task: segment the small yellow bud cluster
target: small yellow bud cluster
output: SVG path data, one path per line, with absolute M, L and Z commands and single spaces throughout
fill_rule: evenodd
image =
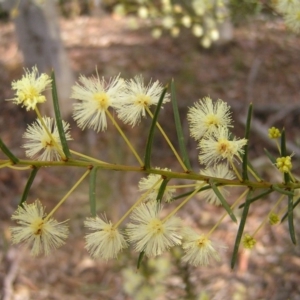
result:
M 272 127 L 268 129 L 268 135 L 270 139 L 276 139 L 280 137 L 281 135 L 281 133 L 278 128 Z
M 255 245 L 256 244 L 256 240 L 250 235 L 249 234 L 245 234 L 245 235 L 242 242 L 244 247 L 244 248 L 248 249 L 252 249 Z
M 291 156 L 287 156 L 285 157 L 280 157 L 276 159 L 276 165 L 279 170 L 283 173 L 288 173 L 292 169 Z
M 278 215 L 274 213 L 270 213 L 269 216 L 269 223 L 270 225 L 274 225 L 278 224 L 280 220 Z

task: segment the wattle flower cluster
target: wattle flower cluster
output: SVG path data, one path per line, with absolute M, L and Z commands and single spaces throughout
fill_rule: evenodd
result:
M 135 250 L 150 257 L 160 255 L 174 246 L 181 246 L 184 252 L 183 261 L 196 265 L 207 265 L 210 258 L 219 259 L 219 255 L 210 239 L 210 233 L 206 235 L 185 227 L 180 218 L 176 216 L 182 206 L 197 194 L 203 197 L 211 204 L 220 205 L 220 200 L 210 188 L 207 181 L 196 181 L 189 185 L 193 190 L 190 196 L 186 197 L 174 210 L 165 215 L 162 202 L 168 203 L 173 201 L 176 189 L 184 186 L 174 186 L 166 184 L 163 194 L 158 198 L 163 180 L 162 174 L 150 174 L 139 181 L 138 188 L 143 194 L 139 199 L 118 222 L 114 224 L 105 217 L 90 217 L 83 223 L 91 232 L 86 235 L 86 248 L 94 259 L 98 257 L 106 260 L 117 257 L 118 253 L 131 244 Z M 117 126 L 116 120 L 112 117 L 112 111 L 124 123 L 133 126 L 137 125 L 147 114 L 153 117 L 149 107 L 157 105 L 163 94 L 163 86 L 157 81 L 145 85 L 142 75 L 127 81 L 118 76 L 106 81 L 98 76 L 88 78 L 80 75 L 79 82 L 74 85 L 71 97 L 79 102 L 74 103 L 73 118 L 81 129 L 90 128 L 98 132 L 106 130 L 108 126 L 107 117 Z M 198 142 L 200 164 L 206 167 L 201 169 L 200 174 L 209 177 L 231 180 L 235 178 L 235 171 L 234 164 L 240 160 L 246 140 L 233 137 L 229 129 L 233 127 L 230 108 L 226 103 L 221 100 L 214 102 L 209 97 L 205 97 L 189 109 L 187 117 L 189 123 L 191 136 Z M 45 101 L 41 93 L 49 83 L 48 77 L 43 73 L 39 78 L 35 67 L 31 73 L 27 72 L 25 77 L 12 85 L 17 91 L 14 102 L 36 110 L 38 118 L 33 124 L 29 125 L 23 137 L 28 141 L 24 145 L 28 157 L 44 161 L 62 161 L 63 150 L 58 128 L 54 120 L 47 117 L 41 117 L 38 111 L 37 104 Z M 20 225 L 12 228 L 13 243 L 26 242 L 32 245 L 32 254 L 48 253 L 52 250 L 62 245 L 67 237 L 67 229 L 65 223 L 60 223 L 50 218 L 57 207 L 47 217 L 40 201 L 30 204 L 24 203 L 12 217 Z M 63 130 L 67 141 L 71 139 L 69 123 L 63 122 Z M 124 230 L 119 229 L 119 225 L 129 216 L 129 222 Z M 229 193 L 224 187 L 218 186 L 219 192 L 226 197 Z M 170 96 L 166 93 L 162 101 L 163 105 L 170 101 Z M 171 173 L 170 169 L 155 168 L 159 171 Z M 28 93 L 24 97 L 24 91 L 36 91 L 32 94 Z M 202 187 L 207 189 L 203 192 L 198 193 Z M 163 132 L 158 122 L 157 127 Z M 172 146 L 165 136 L 173 152 Z M 80 154 L 73 151 L 76 155 Z

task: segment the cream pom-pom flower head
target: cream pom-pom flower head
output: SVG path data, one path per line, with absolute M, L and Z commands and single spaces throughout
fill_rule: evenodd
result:
M 219 99 L 214 104 L 210 97 L 206 97 L 194 104 L 194 106 L 189 109 L 187 116 L 189 123 L 191 135 L 195 140 L 200 140 L 206 133 L 210 134 L 214 132 L 218 128 L 222 126 L 225 127 L 232 127 L 231 122 L 232 122 L 230 108 L 227 103 Z
M 141 118 L 146 116 L 146 111 L 149 107 L 153 105 L 157 105 L 161 95 L 163 91 L 163 86 L 157 81 L 153 82 L 155 83 L 150 82 L 147 87 L 141 74 L 140 76 L 136 76 L 127 83 L 127 87 L 122 96 L 123 100 L 120 105 L 117 109 L 118 117 L 125 123 L 134 126 L 140 122 Z M 163 104 L 170 101 L 169 95 L 167 93 L 163 100 Z
M 185 254 L 182 258 L 182 260 L 196 266 L 207 266 L 210 261 L 210 257 L 216 260 L 220 260 L 220 256 L 218 252 L 215 248 L 212 241 L 208 237 L 203 234 L 198 234 L 193 230 L 189 228 L 185 228 L 183 231 L 183 237 L 184 243 L 183 241 L 182 247 L 184 250 Z M 226 247 L 221 247 L 224 248 Z
M 97 216 L 94 218 L 88 218 L 84 223 L 86 227 L 95 232 L 86 235 L 86 248 L 93 258 L 102 258 L 106 260 L 116 257 L 119 252 L 123 249 L 127 247 L 127 243 L 125 239 L 118 229 L 114 227 L 112 223 L 104 218 L 104 220 Z
M 300 2 L 296 3 L 291 10 L 287 11 L 285 15 L 284 14 L 284 19 L 287 26 L 290 29 L 296 33 L 299 33 L 300 31 Z
M 13 244 L 24 242 L 26 242 L 32 246 L 31 253 L 34 257 L 43 253 L 47 255 L 53 250 L 64 244 L 64 242 L 68 235 L 68 227 L 63 223 L 58 223 L 54 218 L 47 219 L 44 208 L 39 200 L 37 200 L 31 204 L 23 203 L 23 206 L 19 206 L 16 212 L 12 216 L 12 220 L 14 220 L 20 225 L 16 227 L 11 227 L 12 239 Z
M 166 250 L 173 246 L 181 244 L 181 235 L 179 234 L 181 223 L 179 218 L 175 217 L 171 217 L 166 220 L 162 220 L 159 218 L 159 214 L 163 208 L 154 201 L 147 203 L 143 203 L 135 209 L 131 215 L 131 223 L 127 225 L 127 233 L 129 241 L 135 245 L 135 250 L 139 252 L 144 251 L 146 255 L 150 257 L 162 254 Z
M 150 189 L 157 180 L 161 179 L 161 175 L 157 174 L 150 174 L 146 177 L 143 177 L 139 182 L 138 186 L 140 191 L 146 191 Z M 174 188 L 166 186 L 162 200 L 166 202 L 170 202 L 176 190 Z M 158 187 L 152 189 L 152 190 L 145 199 L 145 201 L 155 201 L 157 198 L 158 193 L 160 188 L 160 186 L 156 186 Z M 172 170 L 166 168 L 162 170 L 168 171 Z M 155 169 L 159 169 L 161 168 L 157 168 Z
M 71 98 L 79 100 L 80 102 L 74 104 L 74 109 L 73 116 L 79 127 L 83 129 L 87 127 L 91 128 L 98 132 L 106 130 L 107 126 L 106 112 L 109 107 L 115 107 L 120 105 L 120 97 L 125 87 L 123 79 L 118 76 L 110 79 L 108 83 L 103 79 L 105 78 L 100 79 L 97 73 L 97 77 L 88 78 L 82 75 L 79 78 L 80 85 L 78 82 L 72 89 L 72 93 Z
M 33 67 L 31 72 L 27 69 L 25 69 L 26 74 L 22 76 L 22 79 L 12 82 L 12 89 L 16 91 L 14 99 L 8 99 L 8 101 L 12 101 L 16 104 L 20 105 L 25 106 L 27 111 L 35 109 L 38 103 L 42 103 L 46 101 L 46 97 L 40 93 L 44 92 L 48 88 L 51 83 L 51 78 L 47 74 L 43 73 L 40 76 L 38 73 L 37 67 Z
M 58 130 L 56 123 L 52 118 L 46 117 L 42 117 L 43 122 L 38 119 L 32 124 L 27 127 L 26 131 L 23 136 L 27 141 L 23 146 L 26 150 L 26 156 L 33 158 L 37 158 L 38 160 L 45 161 L 61 160 L 60 152 L 62 151 L 62 148 Z M 67 141 L 72 139 L 69 132 L 70 125 L 63 121 L 63 128 Z M 48 128 L 48 133 L 44 126 L 44 125 Z M 50 132 L 51 138 L 49 135 Z M 56 148 L 59 147 L 59 149 Z
M 244 152 L 243 148 L 247 143 L 247 139 L 242 139 L 238 140 L 234 138 L 235 139 L 229 140 L 230 134 L 228 128 L 222 127 L 218 127 L 216 131 L 211 134 L 206 134 L 199 144 L 200 152 L 199 159 L 200 163 L 202 163 L 208 166 L 217 164 L 216 163 L 225 159 L 228 162 L 233 162 L 234 157 L 238 156 Z

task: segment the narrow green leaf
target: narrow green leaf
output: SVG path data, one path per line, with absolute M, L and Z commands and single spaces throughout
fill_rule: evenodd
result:
M 281 156 L 283 157 L 287 155 L 286 148 L 286 139 L 285 130 L 284 127 L 281 133 Z
M 270 154 L 268 150 L 264 148 L 265 153 L 273 165 L 274 164 L 276 163 L 276 158 L 271 154 Z
M 252 113 L 253 107 L 252 103 L 250 103 L 248 110 L 246 126 L 245 133 L 245 139 L 247 139 L 247 143 L 244 147 L 244 152 L 242 166 L 242 175 L 243 181 L 249 180 L 248 179 L 248 149 L 250 132 L 251 122 Z
M 98 167 L 93 167 L 93 168 L 90 173 L 89 184 L 89 198 L 90 210 L 92 217 L 96 217 L 96 183 L 97 173 Z
M 143 258 L 145 254 L 145 252 L 143 251 L 141 252 L 140 253 L 138 259 L 137 265 L 137 269 L 139 269 Z
M 164 178 L 160 186 L 157 196 L 156 201 L 160 204 L 162 201 L 163 196 L 167 185 L 170 179 L 166 178 Z
M 256 196 L 250 199 L 247 200 L 249 201 L 247 202 L 252 203 L 260 199 L 273 192 L 273 190 L 271 189 L 269 189 Z M 242 203 L 239 207 L 239 208 L 243 208 L 245 204 L 246 203 Z
M 237 259 L 239 246 L 241 241 L 244 230 L 245 225 L 249 210 L 250 206 L 249 198 L 250 200 L 252 195 L 252 190 L 249 190 L 243 210 L 242 214 L 241 219 L 236 237 L 235 243 L 232 256 L 231 263 L 231 268 L 233 269 L 235 265 Z
M 190 163 L 189 158 L 185 144 L 185 142 L 182 128 L 179 113 L 176 95 L 175 88 L 174 80 L 172 80 L 171 83 L 171 98 L 174 116 L 175 124 L 179 145 L 180 150 L 184 165 L 185 165 L 188 170 L 192 170 Z
M 150 129 L 147 141 L 145 155 L 145 169 L 149 169 L 150 168 L 151 160 L 152 144 L 153 146 L 154 133 L 158 116 L 159 113 L 164 99 L 165 95 L 167 91 L 168 87 L 166 86 L 163 90 L 157 105 L 150 128 Z
M 297 201 L 296 200 L 293 204 L 293 210 L 300 202 L 300 198 L 298 198 Z M 286 220 L 284 219 L 286 219 L 288 215 L 288 210 L 283 217 L 282 216 L 281 223 L 284 221 Z
M 294 224 L 293 211 L 293 196 L 288 196 L 288 219 L 289 231 L 291 239 L 294 245 L 295 243 L 296 245 L 296 240 Z
M 171 203 L 172 202 L 176 200 L 180 199 L 184 197 L 186 197 L 193 193 L 194 193 L 195 190 L 191 190 L 191 191 L 184 193 L 181 194 L 176 196 L 177 197 L 172 198 L 172 199 Z M 198 191 L 198 193 L 205 190 L 211 189 L 211 186 L 209 185 L 207 185 L 203 187 Z M 216 186 L 220 186 L 220 184 L 215 184 Z
M 292 191 L 290 191 L 282 189 L 276 185 L 272 185 L 272 189 L 280 193 L 288 196 L 292 196 L 293 198 L 294 194 Z
M 285 129 L 283 129 L 281 133 L 281 157 L 285 157 L 287 156 L 286 143 L 286 138 Z M 284 181 L 286 184 L 290 182 L 290 175 L 287 173 L 283 173 Z
M 217 187 L 213 181 L 214 180 L 209 180 L 209 183 L 213 190 L 216 195 L 227 212 L 232 220 L 233 220 L 236 224 L 237 220 L 234 214 L 229 205 L 226 201 L 222 194 L 220 192 Z
M 34 167 L 33 165 L 33 168 L 31 172 L 25 187 L 20 201 L 18 205 L 23 207 L 23 203 L 25 202 L 27 198 L 31 187 L 37 173 L 39 169 L 38 167 Z
M 19 159 L 12 154 L 12 153 L 7 147 L 4 143 L 0 137 L 0 148 L 5 155 L 15 164 L 17 164 L 19 160 Z
M 284 177 L 284 181 L 286 184 L 290 182 L 290 177 L 289 173 L 283 173 Z
M 52 81 L 52 94 L 54 109 L 56 121 L 57 126 L 63 151 L 65 155 L 67 158 L 68 160 L 71 156 L 71 153 L 70 153 L 65 134 L 63 127 L 63 123 L 60 112 L 58 97 L 56 85 L 55 76 L 54 72 L 53 70 L 51 75 Z

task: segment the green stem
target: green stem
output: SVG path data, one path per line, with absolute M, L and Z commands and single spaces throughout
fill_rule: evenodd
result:
M 123 216 L 113 227 L 116 228 L 120 225 L 129 214 L 145 199 L 152 191 L 163 179 L 161 178 L 158 180 L 157 180 L 155 184 L 145 193 L 138 199 L 135 203 Z
M 89 156 L 83 154 L 70 149 L 70 151 L 71 153 L 86 159 L 89 161 L 93 161 L 94 162 L 103 164 L 107 164 L 106 162 L 99 160 Z
M 10 161 L 7 162 L 0 165 L 0 169 L 3 168 L 11 166 L 9 167 L 11 167 L 12 162 Z
M 182 160 L 174 147 L 166 134 L 158 122 L 156 122 L 156 124 L 157 128 L 158 128 L 165 139 L 169 146 L 173 152 L 182 168 L 183 168 L 184 172 L 188 172 L 188 170 Z M 147 112 L 153 120 L 153 115 L 149 108 L 147 106 L 146 109 Z
M 78 186 L 86 177 L 89 173 L 90 173 L 91 169 L 88 169 L 83 175 L 74 185 L 68 192 L 60 201 L 46 217 L 44 221 L 49 220 L 49 219 L 55 212 L 64 202 L 69 196 Z
M 187 184 L 185 185 L 169 185 L 168 188 L 175 188 L 173 189 L 177 188 L 175 189 L 186 188 L 195 187 L 199 185 L 200 184 Z
M 140 157 L 137 153 L 133 146 L 127 138 L 126 136 L 111 114 L 107 109 L 106 112 L 106 113 L 123 138 L 130 149 L 138 161 L 141 167 L 145 166 L 144 165 L 144 164 Z
M 277 189 L 279 188 L 284 190 L 288 189 L 292 190 L 300 188 L 300 182 L 292 183 L 294 182 L 286 183 L 279 183 L 275 185 L 271 182 L 265 181 L 258 182 L 250 180 L 246 182 L 241 182 L 238 180 L 232 180 L 221 178 L 213 178 L 213 177 L 192 172 L 188 173 L 169 171 L 162 169 L 149 168 L 145 170 L 145 169 L 139 166 L 131 166 L 118 164 L 104 163 L 92 163 L 88 161 L 78 160 L 58 161 L 44 161 L 26 160 L 20 159 L 17 164 L 20 165 L 28 165 L 36 167 L 75 167 L 88 168 L 92 167 L 97 166 L 104 170 L 135 172 L 146 174 L 158 174 L 171 179 L 176 179 L 202 181 L 208 182 L 211 179 L 213 179 L 216 185 L 231 186 L 242 186 L 248 187 L 254 189 L 274 189 L 275 191 L 274 185 Z M 7 160 L 0 160 L 0 164 L 9 162 Z M 282 193 L 282 190 L 279 191 Z
M 61 148 L 58 144 L 53 137 L 53 136 L 47 127 L 41 115 L 37 106 L 35 107 L 35 111 L 42 125 L 52 142 L 62 159 L 64 161 L 68 160 L 67 159 Z
M 32 168 L 32 166 L 19 167 L 11 165 L 12 166 L 8 166 L 8 168 L 18 170 L 27 170 Z M 1 165 L 0 167 L 1 169 Z

